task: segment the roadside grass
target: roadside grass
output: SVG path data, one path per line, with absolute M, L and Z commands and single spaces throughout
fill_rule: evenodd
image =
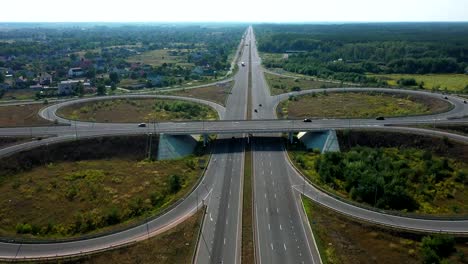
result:
M 90 141 L 95 143 L 80 142 L 61 146 L 51 146 L 10 157 L 3 161 L 0 177 L 0 235 L 8 237 L 62 238 L 113 230 L 130 225 L 147 217 L 157 214 L 187 194 L 198 180 L 206 163 L 207 155 L 196 156 L 192 155 L 181 159 L 160 161 L 145 159 L 145 151 L 146 137 L 132 137 L 125 141 Z M 54 157 L 64 157 L 69 160 L 54 159 Z M 157 145 L 157 140 L 153 140 L 153 148 Z
M 466 184 L 466 172 L 468 168 L 464 157 L 457 153 L 465 151 L 468 146 L 455 146 L 455 144 L 442 139 L 395 133 L 376 133 L 375 131 L 359 133 L 360 132 L 345 132 L 338 131 L 338 137 L 342 151 L 347 156 L 353 155 L 358 156 L 360 150 L 355 146 L 364 146 L 379 149 L 386 154 L 387 165 L 398 163 L 398 159 L 405 159 L 408 169 L 395 169 L 399 171 L 404 170 L 408 178 L 403 186 L 407 186 L 400 190 L 418 206 L 413 211 L 404 209 L 398 212 L 420 215 L 447 216 L 466 215 L 468 211 L 468 194 L 464 191 Z M 320 175 L 318 164 L 323 155 L 314 151 L 307 151 L 296 145 L 291 145 L 288 152 L 292 161 L 301 172 L 311 181 L 326 191 L 345 199 L 370 207 L 374 206 L 374 187 L 370 192 L 370 204 L 358 199 L 362 190 L 369 187 L 361 186 L 348 186 L 349 182 L 338 177 L 331 182 L 323 180 L 324 174 Z M 449 169 L 439 169 L 436 174 L 444 173 L 444 179 L 429 173 L 436 164 L 442 164 L 446 159 Z M 383 169 L 377 169 L 367 168 L 378 176 L 389 175 L 397 180 L 396 176 Z M 347 166 L 363 166 L 363 161 L 355 164 L 348 161 Z M 426 152 L 431 153 L 430 161 L 425 161 Z M 360 177 L 353 179 L 358 183 L 363 183 L 359 178 L 365 177 L 359 173 Z M 452 153 L 444 155 L 448 148 Z M 356 173 L 350 169 L 350 175 Z M 352 191 L 353 187 L 361 189 Z M 389 145 L 382 143 L 384 139 Z M 386 167 L 381 164 L 377 167 Z M 374 139 L 368 139 L 374 135 Z M 336 166 L 340 166 L 337 162 Z
M 332 118 L 374 118 L 380 116 L 390 117 L 393 116 L 399 116 L 418 115 L 443 112 L 450 109 L 450 104 L 442 100 L 435 99 L 427 96 L 415 96 L 400 94 L 353 92 L 342 92 L 338 93 L 326 93 L 312 94 L 294 97 L 280 103 L 277 110 L 280 116 L 284 118 L 307 118 L 311 117 Z
M 197 235 L 201 226 L 203 217 L 204 210 L 200 210 L 189 218 L 175 227 L 161 234 L 149 239 L 130 246 L 81 258 L 76 260 L 64 260 L 63 263 L 74 264 L 106 264 L 110 263 L 133 264 L 133 263 L 148 264 L 156 263 L 163 264 L 169 264 L 176 263 L 187 264 L 192 263 L 192 257 L 196 249 L 197 239 Z
M 464 74 L 429 74 L 425 75 L 417 74 L 373 74 L 368 76 L 376 77 L 382 80 L 387 81 L 388 85 L 393 86 L 397 86 L 397 81 L 402 78 L 407 79 L 414 78 L 418 84 L 424 81 L 424 89 L 433 90 L 443 91 L 458 92 L 462 91 L 468 84 L 468 75 Z
M 253 236 L 254 232 L 253 227 L 253 219 L 252 196 L 252 183 L 253 179 L 252 170 L 252 152 L 249 146 L 245 151 L 244 179 L 243 194 L 243 201 L 242 224 L 242 263 L 254 263 L 255 260 L 254 255 L 254 245 Z
M 7 89 L 1 100 L 21 100 L 34 99 L 37 91 L 35 91 L 31 89 Z
M 127 78 L 125 79 L 120 80 L 119 85 L 119 87 L 127 88 L 131 88 L 133 85 L 144 84 L 145 84 L 145 82 L 141 80 L 138 80 L 130 79 Z
M 8 137 L 3 136 L 1 137 L 0 138 L 0 148 L 8 147 L 8 146 L 12 145 L 29 141 L 31 141 L 32 138 L 24 136 L 13 137 L 7 136 Z
M 322 260 L 324 264 L 332 263 L 337 264 L 341 263 L 345 264 L 362 263 L 423 263 L 423 257 L 421 243 L 421 235 L 403 232 L 393 229 L 388 229 L 352 219 L 319 205 L 306 197 L 302 197 L 303 204 L 315 237 Z M 464 239 L 459 239 L 456 244 L 456 252 L 452 253 L 447 263 L 466 263 L 468 252 L 468 246 Z
M 186 89 L 169 92 L 166 94 L 197 98 L 212 101 L 224 106 L 234 83 L 233 81 L 230 82 L 216 85 L 205 87 L 200 88 Z
M 28 104 L 20 105 L 4 106 L 0 106 L 0 127 L 30 126 L 42 126 L 53 125 L 53 122 L 43 119 L 37 114 L 39 110 L 45 106 L 39 103 L 40 104 Z
M 213 120 L 218 119 L 217 112 L 209 106 L 181 100 L 163 99 L 110 99 L 112 100 L 95 101 L 76 104 L 63 107 L 56 113 L 60 116 L 68 119 L 95 122 L 141 122 L 164 121 L 202 120 Z
M 306 77 L 300 78 L 279 76 L 277 75 L 265 72 L 265 78 L 269 85 L 271 94 L 276 95 L 286 93 L 293 91 L 306 90 L 322 88 L 333 88 L 342 87 L 341 83 L 327 82 L 316 79 L 312 77 Z
M 412 126 L 411 127 L 430 129 L 442 131 L 446 131 L 452 133 L 468 136 L 468 126 L 464 125 L 448 124 L 440 124 L 434 123 L 436 124 L 426 124 L 422 125 Z
M 153 66 L 160 66 L 164 64 L 164 63 L 169 64 L 176 64 L 182 66 L 188 67 L 192 67 L 195 65 L 192 63 L 188 63 L 186 55 L 175 55 L 171 54 L 173 50 L 167 49 L 157 49 L 159 50 L 154 50 L 141 53 L 142 54 L 132 56 L 127 59 L 128 62 L 133 63 L 140 63 Z M 184 50 L 177 49 L 173 51 L 184 53 Z

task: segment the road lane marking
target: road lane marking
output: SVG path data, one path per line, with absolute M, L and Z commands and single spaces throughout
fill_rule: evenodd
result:
M 271 230 L 271 227 L 269 223 L 268 225 L 268 229 Z
M 270 242 L 271 250 L 273 250 L 273 244 L 271 243 Z
M 283 244 L 285 252 L 286 250 L 286 246 L 284 242 Z
M 279 228 L 280 226 L 280 230 L 282 230 L 282 225 L 280 223 Z

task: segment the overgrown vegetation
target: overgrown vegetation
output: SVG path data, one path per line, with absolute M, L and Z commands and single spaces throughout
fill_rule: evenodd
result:
M 377 263 L 381 264 L 406 263 L 422 263 L 426 264 L 433 263 L 437 264 L 444 263 L 462 264 L 467 262 L 468 247 L 466 243 L 466 238 L 460 238 L 454 239 L 453 237 L 437 235 L 433 236 L 421 237 L 421 235 L 403 232 L 384 228 L 352 219 L 321 206 L 303 196 L 303 204 L 311 226 L 323 263 L 344 264 Z
M 279 115 L 284 118 L 307 118 L 311 117 L 330 118 L 374 118 L 380 116 L 388 117 L 427 114 L 446 111 L 450 109 L 450 104 L 444 101 L 424 96 L 415 96 L 400 94 L 394 94 L 374 92 L 369 93 L 363 92 L 350 92 L 332 93 L 324 92 L 322 93 L 291 97 L 287 100 L 280 103 L 277 110 Z
M 342 83 L 337 83 L 329 82 L 321 80 L 317 80 L 309 77 L 299 78 L 279 76 L 279 75 L 269 73 L 265 73 L 265 77 L 269 85 L 270 89 L 272 95 L 276 95 L 293 91 L 297 91 L 313 89 L 318 88 L 327 88 L 342 87 Z
M 203 155 L 203 151 L 197 150 L 196 155 L 177 160 L 157 161 L 153 159 L 157 150 L 157 139 L 141 136 L 94 139 L 41 147 L 0 160 L 0 236 L 51 237 L 69 237 L 109 230 L 132 224 L 141 219 L 157 214 L 185 195 L 193 186 L 201 174 L 207 157 Z M 153 140 L 151 151 L 147 140 Z
M 367 76 L 366 73 L 404 73 L 408 74 L 449 73 L 463 73 L 467 72 L 468 50 L 468 23 L 418 23 L 372 24 L 317 25 L 283 25 L 263 24 L 255 27 L 260 51 L 276 53 L 289 53 L 288 59 L 265 59 L 264 63 L 266 67 L 275 68 L 282 68 L 288 71 L 316 76 L 326 79 L 330 78 L 347 82 L 354 82 L 385 86 L 385 82 L 371 76 Z
M 201 226 L 203 217 L 203 210 L 200 211 L 168 231 L 157 236 L 130 246 L 105 252 L 95 255 L 88 256 L 75 260 L 64 260 L 63 263 L 74 264 L 105 264 L 109 263 L 132 264 L 136 263 L 145 264 L 150 264 L 154 263 L 163 264 L 171 264 L 173 263 L 188 264 L 192 263 L 192 258 L 197 241 L 197 235 Z
M 177 100 L 153 99 L 116 99 L 114 100 L 108 100 L 88 102 L 66 106 L 60 109 L 57 114 L 63 117 L 75 120 L 101 122 L 146 122 L 166 120 L 170 120 L 174 121 L 181 120 L 199 120 L 206 119 L 210 120 L 217 119 L 217 113 L 210 107 L 192 102 Z
M 431 151 L 412 148 L 395 148 L 389 147 L 373 148 L 356 146 L 350 148 L 343 152 L 328 153 L 321 155 L 315 152 L 297 150 L 291 153 L 293 160 L 308 178 L 317 184 L 334 193 L 357 202 L 383 209 L 396 210 L 426 214 L 449 215 L 464 214 L 468 212 L 468 197 L 464 191 L 467 180 L 468 167 L 462 161 L 434 155 Z
M 169 92 L 168 94 L 181 96 L 188 97 L 192 97 L 212 101 L 217 103 L 221 105 L 225 105 L 228 96 L 234 83 L 232 80 L 231 82 L 219 84 L 212 86 L 198 88 L 190 89 L 185 89 Z

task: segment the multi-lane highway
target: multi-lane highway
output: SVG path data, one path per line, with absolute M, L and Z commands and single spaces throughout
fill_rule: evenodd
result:
M 117 245 L 142 240 L 171 228 L 191 215 L 204 204 L 207 208 L 196 256 L 196 263 L 239 263 L 241 251 L 242 180 L 244 164 L 244 141 L 238 138 L 247 132 L 257 135 L 251 142 L 253 153 L 254 223 L 256 259 L 258 263 L 320 263 L 320 259 L 300 201 L 301 192 L 318 202 L 332 209 L 357 218 L 384 225 L 414 230 L 435 232 L 468 233 L 468 221 L 447 221 L 425 220 L 399 217 L 360 208 L 338 200 L 314 188 L 292 167 L 281 144 L 277 139 L 278 133 L 317 130 L 332 128 L 357 128 L 394 130 L 427 135 L 445 136 L 468 144 L 468 137 L 425 129 L 407 128 L 384 125 L 398 125 L 467 122 L 468 108 L 463 99 L 455 96 L 435 94 L 418 91 L 397 91 L 419 95 L 436 97 L 450 102 L 454 106 L 449 112 L 426 116 L 389 118 L 385 120 L 345 119 L 315 120 L 311 123 L 305 123 L 300 120 L 275 120 L 275 107 L 279 101 L 291 95 L 320 92 L 320 89 L 276 96 L 271 96 L 264 78 L 252 28 L 250 26 L 239 46 L 239 72 L 234 76 L 235 83 L 225 108 L 214 103 L 192 98 L 178 98 L 211 105 L 219 114 L 222 121 L 188 122 L 160 122 L 141 129 L 135 124 L 120 124 L 73 122 L 59 118 L 55 113 L 58 108 L 74 102 L 65 102 L 45 108 L 41 112 L 42 117 L 69 125 L 31 128 L 0 128 L 0 136 L 9 135 L 56 135 L 50 138 L 0 149 L 0 157 L 23 150 L 47 144 L 79 138 L 106 135 L 157 133 L 178 134 L 220 134 L 213 148 L 213 154 L 203 179 L 193 192 L 163 215 L 142 225 L 114 234 L 90 239 L 68 242 L 40 244 L 25 244 L 14 242 L 0 242 L 0 258 L 28 258 L 62 256 L 107 249 Z M 251 100 L 252 121 L 245 121 L 247 110 L 249 69 L 252 73 Z M 391 89 L 369 88 L 334 89 L 338 91 L 349 90 L 395 92 Z M 240 61 L 251 62 L 242 67 Z

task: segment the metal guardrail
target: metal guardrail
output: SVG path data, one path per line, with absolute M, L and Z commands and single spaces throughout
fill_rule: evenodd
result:
M 0 242 L 8 243 L 25 244 L 49 244 L 67 242 L 79 241 L 102 237 L 114 234 L 121 232 L 146 224 L 151 221 L 167 213 L 176 207 L 181 203 L 195 191 L 200 185 L 204 177 L 203 177 L 210 162 L 213 149 L 214 148 L 210 147 L 208 160 L 205 165 L 200 177 L 190 190 L 182 197 L 158 213 L 154 215 L 129 225 L 112 230 L 91 235 L 86 235 L 78 237 L 73 238 L 51 239 L 30 239 L 11 237 L 0 237 Z M 105 137 L 109 136 L 97 135 L 99 136 L 90 136 L 82 137 L 77 139 L 73 138 L 66 138 L 65 140 L 58 142 L 53 142 L 48 144 L 57 144 L 65 142 L 85 139 L 94 138 Z M 27 150 L 33 149 L 41 146 L 33 146 Z M 24 151 L 24 149 L 17 151 L 19 152 Z M 13 152 L 8 155 L 14 154 Z M 114 135 L 108 135 L 111 136 L 116 136 Z

